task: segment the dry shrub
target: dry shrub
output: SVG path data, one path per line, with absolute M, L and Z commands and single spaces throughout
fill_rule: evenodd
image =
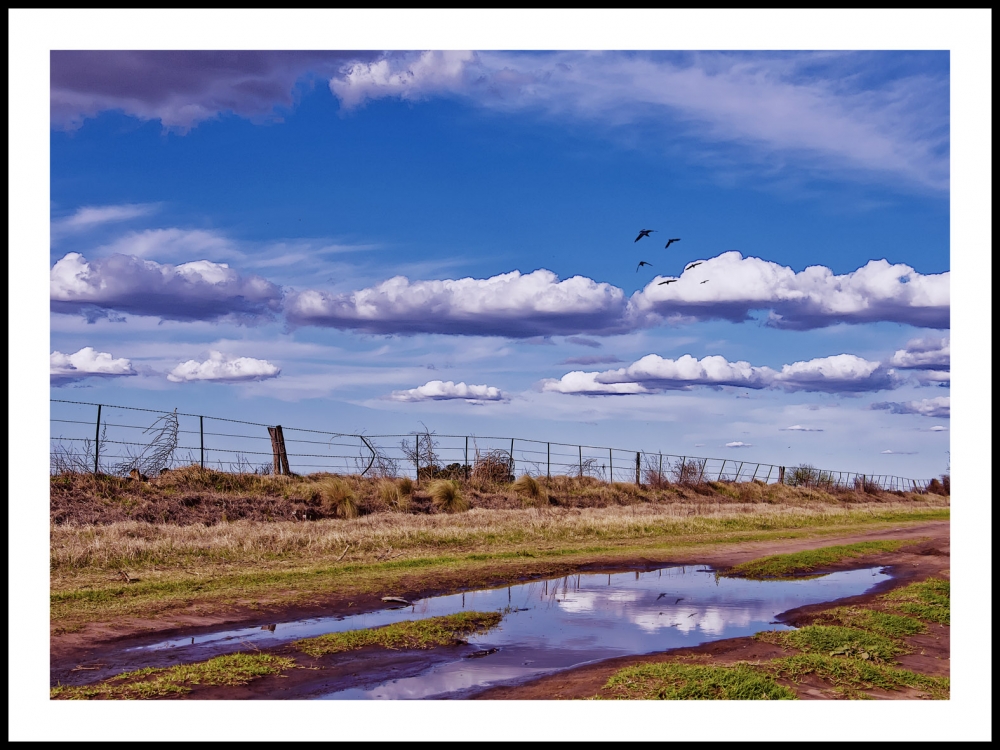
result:
M 440 511 L 448 513 L 462 512 L 469 509 L 469 503 L 463 498 L 458 481 L 441 479 L 433 481 L 427 490 L 435 507 Z
M 942 475 L 940 480 L 936 478 L 932 479 L 928 485 L 926 490 L 928 493 L 945 496 L 950 495 L 950 475 Z
M 534 478 L 526 474 L 516 480 L 512 486 L 516 494 L 521 498 L 522 502 L 525 506 L 533 506 L 542 503 L 545 496 L 539 484 Z
M 409 504 L 408 497 L 403 494 L 399 486 L 393 482 L 384 480 L 379 482 L 378 489 L 379 497 L 384 504 L 397 511 L 407 511 Z
M 322 497 L 322 503 L 324 511 L 334 514 L 342 518 L 356 518 L 359 514 L 359 509 L 354 492 L 345 480 L 335 477 L 323 478 L 318 484 Z
M 403 496 L 411 496 L 414 489 L 414 482 L 408 476 L 403 478 L 398 481 L 398 488 Z
M 505 451 L 497 449 L 480 454 L 477 448 L 473 469 L 471 473 L 471 479 L 481 486 L 492 484 L 507 484 L 513 482 L 514 478 L 510 471 L 511 465 L 510 455 Z

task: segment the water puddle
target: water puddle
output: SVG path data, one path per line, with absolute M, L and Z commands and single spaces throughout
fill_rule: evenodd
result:
M 790 629 L 774 622 L 774 616 L 789 609 L 860 594 L 890 577 L 880 568 L 846 571 L 808 579 L 782 581 L 716 580 L 714 572 L 694 566 L 615 574 L 585 574 L 494 589 L 423 599 L 404 606 L 353 616 L 317 618 L 175 638 L 132 648 L 118 654 L 124 661 L 145 666 L 155 654 L 172 663 L 190 662 L 251 647 L 263 648 L 333 632 L 375 627 L 395 622 L 451 614 L 465 610 L 508 610 L 500 626 L 489 633 L 470 638 L 468 647 L 450 661 L 435 664 L 418 675 L 327 693 L 323 699 L 402 699 L 463 697 L 491 685 L 517 682 L 551 672 L 614 657 L 649 653 L 751 634 L 767 629 Z

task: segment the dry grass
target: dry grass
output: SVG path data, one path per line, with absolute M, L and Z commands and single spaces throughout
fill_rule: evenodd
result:
M 460 483 L 454 480 L 440 479 L 432 482 L 428 489 L 432 501 L 437 509 L 446 513 L 457 513 L 469 510 L 469 505 L 462 495 Z
M 359 515 L 359 511 L 354 492 L 344 479 L 333 477 L 328 477 L 317 483 L 318 488 L 322 498 L 322 507 L 329 514 L 333 514 L 340 518 L 351 519 L 355 518 Z
M 543 504 L 547 504 L 547 499 L 537 481 L 529 475 L 525 474 L 520 477 L 512 484 L 512 488 L 517 495 L 521 498 L 525 507 L 530 507 Z

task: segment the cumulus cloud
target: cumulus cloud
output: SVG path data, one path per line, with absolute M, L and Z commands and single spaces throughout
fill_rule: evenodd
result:
M 950 369 L 950 338 L 925 337 L 910 340 L 904 349 L 897 350 L 889 360 L 891 366 L 901 369 L 918 369 L 946 371 Z
M 182 321 L 227 319 L 246 324 L 270 318 L 280 309 L 282 292 L 276 285 L 258 276 L 242 276 L 227 265 L 201 260 L 173 266 L 120 254 L 89 261 L 78 253 L 68 253 L 52 267 L 50 274 L 50 297 L 52 311 L 68 313 L 83 312 L 92 321 L 96 316 L 94 311 L 110 310 Z
M 56 128 L 73 129 L 80 127 L 85 119 L 107 110 L 117 110 L 143 120 L 159 120 L 165 128 L 184 132 L 201 122 L 229 112 L 256 120 L 276 119 L 275 107 L 290 107 L 295 103 L 295 83 L 312 72 L 325 78 L 337 73 L 341 65 L 352 61 L 373 59 L 375 53 L 342 51 L 273 51 L 145 50 L 141 51 L 105 50 L 53 50 L 50 54 L 50 100 L 52 125 Z
M 79 208 L 72 214 L 52 223 L 51 232 L 54 237 L 61 235 L 86 231 L 105 224 L 125 221 L 151 214 L 158 208 L 157 204 L 122 204 L 105 206 L 87 206 Z
M 430 333 L 503 336 L 521 338 L 558 334 L 619 332 L 623 327 L 624 293 L 612 285 L 577 276 L 561 281 L 550 271 L 540 269 L 527 274 L 516 271 L 488 278 L 410 282 L 406 277 L 396 276 L 374 287 L 347 294 L 333 295 L 313 290 L 290 294 L 284 306 L 290 324 L 323 326 L 375 333 Z
M 280 368 L 265 360 L 246 357 L 232 358 L 218 351 L 210 351 L 208 359 L 202 362 L 191 360 L 179 364 L 167 375 L 167 379 L 173 382 L 209 381 L 223 383 L 233 383 L 264 380 L 277 377 L 280 373 Z
M 696 386 L 736 386 L 754 389 L 777 388 L 789 391 L 808 391 L 834 393 L 864 392 L 890 389 L 898 386 L 898 380 L 892 370 L 885 370 L 880 363 L 868 361 L 853 355 L 844 354 L 785 365 L 778 371 L 768 367 L 756 367 L 745 361 L 730 362 L 718 354 L 699 360 L 687 354 L 673 361 L 651 353 L 626 367 L 602 372 L 571 371 L 559 379 L 542 380 L 542 391 L 588 395 L 622 395 L 656 393 L 666 390 L 690 390 Z
M 932 328 L 948 328 L 950 315 L 949 273 L 922 275 L 905 264 L 891 264 L 885 260 L 872 260 L 858 270 L 838 276 L 825 266 L 811 266 L 798 273 L 786 266 L 752 257 L 744 258 L 738 251 L 729 251 L 708 260 L 680 276 L 676 283 L 661 286 L 659 276 L 630 299 L 627 313 L 636 326 L 653 325 L 663 320 L 680 322 L 717 319 L 739 322 L 748 320 L 753 310 L 770 310 L 767 326 L 783 329 L 806 330 L 842 323 L 863 323 L 887 321 Z
M 468 385 L 463 382 L 457 384 L 452 381 L 433 380 L 419 387 L 407 390 L 392 392 L 388 398 L 395 401 L 410 402 L 456 400 L 463 400 L 469 402 L 505 401 L 509 398 L 498 388 L 486 385 Z
M 920 385 L 929 386 L 950 387 L 950 371 L 935 371 L 933 370 L 920 372 L 915 376 Z
M 113 377 L 138 375 L 130 360 L 123 358 L 115 359 L 110 353 L 98 352 L 92 347 L 85 347 L 72 354 L 66 354 L 54 350 L 50 355 L 50 383 L 56 386 L 90 377 Z
M 870 405 L 872 409 L 886 410 L 896 414 L 913 414 L 932 417 L 943 418 L 950 417 L 950 397 L 939 397 L 927 399 L 903 402 L 877 402 Z
M 736 441 L 730 442 L 725 444 L 725 447 L 730 448 L 737 448 L 752 447 L 752 444 L 746 443 L 742 441 Z
M 886 63 L 885 53 L 785 53 L 485 52 L 452 51 L 446 52 L 393 52 L 346 67 L 329 84 L 344 108 L 353 108 L 372 98 L 393 97 L 413 101 L 435 96 L 459 96 L 486 107 L 509 111 L 532 110 L 563 119 L 574 117 L 616 126 L 656 122 L 660 134 L 667 123 L 698 139 L 736 144 L 758 152 L 792 154 L 821 167 L 885 173 L 942 190 L 948 186 L 948 74 L 944 57 L 937 70 L 888 75 L 877 82 L 865 72 Z
M 782 430 L 791 431 L 816 432 L 825 431 L 821 428 L 817 428 L 807 427 L 800 425 L 796 424 L 786 428 L 781 428 Z

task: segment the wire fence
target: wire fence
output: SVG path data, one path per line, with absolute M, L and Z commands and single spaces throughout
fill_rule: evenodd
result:
M 907 491 L 925 492 L 931 481 L 884 474 L 875 475 L 805 466 L 791 467 L 763 463 L 507 437 L 438 434 L 429 431 L 390 435 L 360 435 L 274 425 L 203 415 L 113 405 L 51 399 L 50 424 L 50 471 L 54 474 L 72 472 L 127 476 L 137 473 L 148 476 L 189 465 L 235 473 L 278 474 L 309 474 L 323 472 L 381 477 L 442 478 L 464 479 L 483 477 L 498 481 L 512 481 L 519 475 L 589 477 L 608 482 L 622 482 L 658 486 L 668 483 L 738 482 Z

